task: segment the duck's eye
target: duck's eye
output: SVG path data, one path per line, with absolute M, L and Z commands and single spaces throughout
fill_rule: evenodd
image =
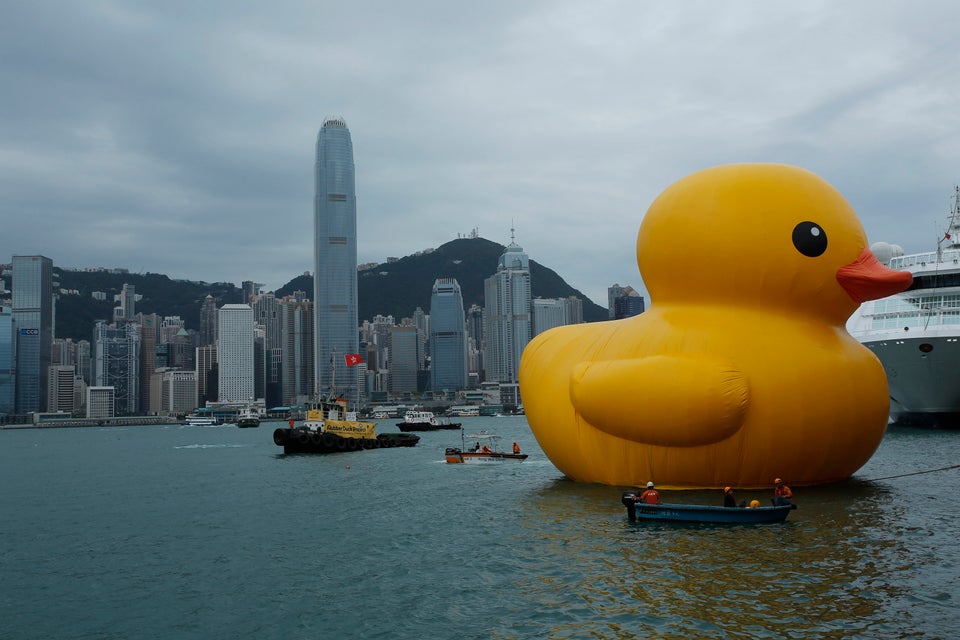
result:
M 822 228 L 814 222 L 806 221 L 798 224 L 793 230 L 792 239 L 794 245 L 799 252 L 804 255 L 810 257 L 817 257 L 824 253 L 827 247 L 827 239 L 826 234 Z

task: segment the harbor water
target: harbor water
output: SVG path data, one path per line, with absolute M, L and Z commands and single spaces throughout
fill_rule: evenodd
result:
M 272 422 L 258 428 L 165 426 L 0 430 L 0 639 L 26 639 L 491 638 L 954 638 L 960 628 L 959 469 L 960 432 L 891 428 L 873 458 L 853 479 L 836 485 L 794 489 L 799 508 L 783 524 L 726 527 L 629 522 L 619 499 L 623 488 L 569 482 L 542 454 L 523 417 L 463 418 L 467 431 L 486 429 L 503 436 L 505 447 L 516 440 L 530 457 L 522 464 L 487 466 L 445 465 L 444 447 L 460 443 L 459 431 L 424 432 L 418 446 L 325 455 L 284 455 L 272 440 Z M 662 492 L 665 501 L 720 504 L 720 491 Z M 768 501 L 770 492 L 742 490 L 736 498 Z M 391 421 L 380 421 L 379 431 L 395 431 Z

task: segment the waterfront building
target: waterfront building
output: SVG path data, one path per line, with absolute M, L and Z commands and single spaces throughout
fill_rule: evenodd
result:
M 105 418 L 114 417 L 115 413 L 115 407 L 114 388 L 111 386 L 91 386 L 87 388 L 87 399 L 86 403 L 87 409 L 86 418 Z
M 218 398 L 220 402 L 249 402 L 255 399 L 254 372 L 254 319 L 253 310 L 248 304 L 227 304 L 220 308 L 218 314 Z
M 153 374 L 157 367 L 157 350 L 159 335 L 159 316 L 155 314 L 141 314 L 137 315 L 141 330 L 140 377 L 141 386 L 140 395 L 140 402 L 141 410 L 145 413 L 154 413 L 155 401 L 153 403 L 151 381 Z
M 417 356 L 417 328 L 412 326 L 394 326 L 389 329 L 389 370 L 388 383 L 389 391 L 394 394 L 414 393 L 418 390 L 417 381 L 418 377 Z
M 49 367 L 48 373 L 47 412 L 61 412 L 71 414 L 75 409 L 75 399 L 76 373 L 74 365 L 55 365 Z
M 14 338 L 13 317 L 9 307 L 0 306 L 0 416 L 15 413 L 15 395 Z
M 430 388 L 434 391 L 446 390 L 457 391 L 466 388 L 467 365 L 466 360 L 467 352 L 464 309 L 461 289 L 457 280 L 452 278 L 436 279 L 433 286 L 431 298 L 429 339 L 431 359 L 430 378 Z
M 351 135 L 343 118 L 325 119 L 317 138 L 315 164 L 314 235 L 315 260 L 314 279 L 315 374 L 318 393 L 327 393 L 336 384 L 337 392 L 344 395 L 351 406 L 357 406 L 359 399 L 356 377 L 347 370 L 344 355 L 359 353 L 357 274 L 357 220 L 354 159 Z
M 16 413 L 21 414 L 41 411 L 46 405 L 47 386 L 46 382 L 52 345 L 54 313 L 53 304 L 53 264 L 51 259 L 38 255 L 12 257 L 12 311 L 15 341 L 14 341 L 16 369 L 15 394 Z
M 515 242 L 512 236 L 510 242 L 499 259 L 497 272 L 485 280 L 484 333 L 486 344 L 484 359 L 485 380 L 489 382 L 517 383 L 520 358 L 524 349 L 531 339 L 531 285 L 528 255 Z
M 124 322 L 109 324 L 103 320 L 97 320 L 94 330 L 94 387 L 111 387 L 115 406 L 113 415 L 137 415 L 140 411 L 140 368 L 141 340 L 140 325 L 135 322 Z
M 196 371 L 189 371 L 174 369 L 157 370 L 153 375 L 154 397 L 156 401 L 152 411 L 159 415 L 172 416 L 182 416 L 190 413 L 198 406 L 197 397 L 197 378 Z

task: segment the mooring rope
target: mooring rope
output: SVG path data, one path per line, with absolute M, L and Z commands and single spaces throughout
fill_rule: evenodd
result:
M 908 473 L 885 477 L 869 479 L 869 481 L 875 481 L 899 478 L 904 477 L 931 473 L 953 469 L 960 468 L 960 464 L 950 466 L 922 471 Z

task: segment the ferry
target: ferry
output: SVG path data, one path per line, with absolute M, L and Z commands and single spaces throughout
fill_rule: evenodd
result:
M 189 426 L 219 426 L 222 424 L 215 415 L 201 415 L 193 414 L 186 416 L 182 425 Z
M 480 410 L 478 406 L 472 405 L 465 406 L 453 406 L 448 411 L 448 415 L 458 417 L 476 417 L 480 415 Z
M 448 419 L 435 416 L 432 412 L 426 411 L 407 411 L 402 422 L 396 423 L 401 432 L 420 431 L 429 431 L 443 429 L 460 429 L 461 423 L 450 422 Z
M 881 262 L 892 269 L 908 271 L 914 276 L 910 289 L 889 297 L 864 303 L 847 322 L 848 332 L 876 355 L 884 367 L 890 391 L 891 422 L 899 424 L 959 428 L 960 424 L 960 296 L 960 187 L 955 187 L 947 231 L 938 239 L 936 251 L 905 255 L 899 246 L 877 242 L 870 248 Z

